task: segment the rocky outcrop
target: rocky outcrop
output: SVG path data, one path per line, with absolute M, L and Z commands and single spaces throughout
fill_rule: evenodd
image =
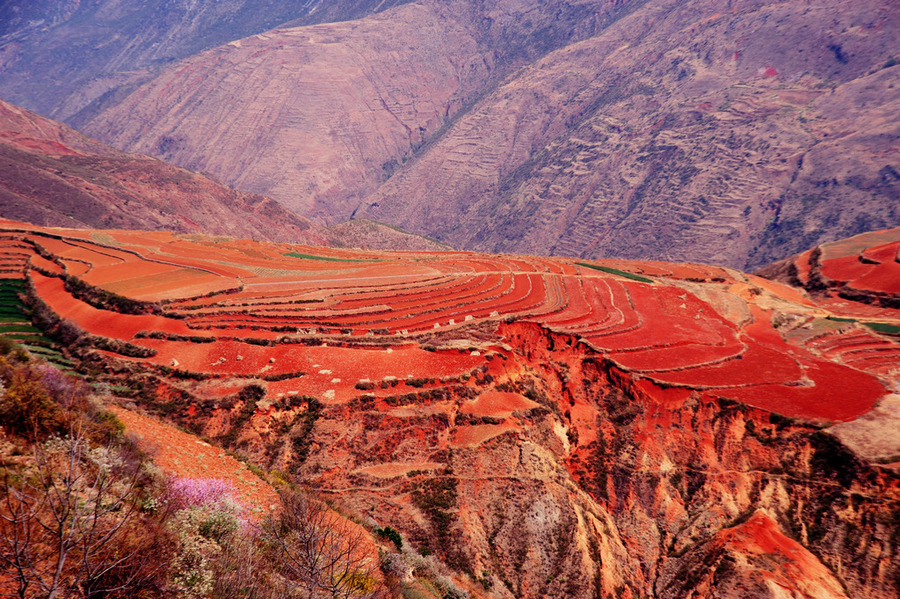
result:
M 500 418 L 471 415 L 466 394 L 427 398 L 391 410 L 325 406 L 311 431 L 310 448 L 297 473 L 313 486 L 399 530 L 416 547 L 434 552 L 481 584 L 490 597 L 785 597 L 894 597 L 898 591 L 897 512 L 900 479 L 855 457 L 826 431 L 736 403 L 666 393 L 650 396 L 619 370 L 569 341 L 532 325 L 514 325 L 503 336 L 518 356 L 489 371 L 494 376 L 489 388 L 527 395 L 536 406 Z M 289 461 L 290 452 L 272 452 L 281 442 L 271 432 L 259 439 L 253 431 L 271 430 L 261 412 L 242 435 L 245 451 L 270 449 L 255 456 L 264 463 L 275 455 Z M 290 468 L 276 457 L 275 468 Z

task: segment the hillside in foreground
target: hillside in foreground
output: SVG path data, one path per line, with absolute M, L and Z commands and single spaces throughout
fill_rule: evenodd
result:
M 294 478 L 399 531 L 413 548 L 437 554 L 465 577 L 474 596 L 779 597 L 786 591 L 805 597 L 896 597 L 900 563 L 897 556 L 900 443 L 896 418 L 900 312 L 891 306 L 868 307 L 864 318 L 781 283 L 719 267 L 652 262 L 590 261 L 484 254 L 367 252 L 142 232 L 49 229 L 4 222 L 4 276 L 26 280 L 35 323 L 70 349 L 72 363 L 117 387 L 132 403 L 236 451 L 264 469 Z M 896 272 L 898 261 L 873 247 L 881 268 Z M 885 232 L 876 245 L 897 243 L 896 232 Z

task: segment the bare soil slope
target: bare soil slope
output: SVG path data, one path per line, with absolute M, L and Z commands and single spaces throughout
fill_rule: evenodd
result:
M 516 1 L 497 6 L 485 6 L 463 0 L 409 4 L 356 21 L 275 30 L 230 43 L 171 65 L 151 80 L 88 119 L 74 119 L 73 124 L 116 147 L 152 154 L 180 165 L 210 173 L 233 187 L 267 195 L 304 215 L 320 217 L 331 223 L 347 220 L 362 201 L 414 153 L 464 111 L 490 84 L 517 66 L 570 41 L 587 37 L 628 8 L 603 0 Z
M 162 0 L 97 0 L 90 2 L 75 0 L 10 0 L 0 5 L 0 88 L 5 99 L 60 120 L 66 120 L 96 102 L 105 103 L 148 78 L 158 69 L 173 61 L 230 41 L 265 31 L 288 21 L 304 24 L 351 19 L 389 8 L 403 0 L 326 0 L 319 2 L 308 0 L 203 0 L 188 2 L 169 2 Z

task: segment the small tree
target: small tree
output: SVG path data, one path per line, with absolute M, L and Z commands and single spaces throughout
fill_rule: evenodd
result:
M 34 446 L 34 466 L 17 473 L 4 472 L 0 510 L 0 588 L 16 587 L 13 595 L 23 598 L 37 595 L 50 598 L 106 594 L 128 586 L 129 575 L 121 576 L 141 545 L 134 545 L 133 551 L 123 551 L 116 545 L 136 516 L 136 493 L 140 470 L 140 462 L 128 463 L 115 449 L 104 447 L 92 448 L 83 436 L 76 434 L 64 439 L 55 437 Z M 111 580 L 117 580 L 113 589 L 104 583 Z M 120 570 L 117 576 L 109 576 L 115 570 Z
M 304 589 L 310 599 L 325 597 L 336 599 L 362 599 L 376 596 L 377 587 L 375 561 L 365 540 L 365 531 L 345 520 L 321 502 L 297 493 L 283 493 L 282 498 L 283 510 L 278 518 L 270 520 L 263 528 L 274 550 L 274 556 L 279 573 L 290 587 Z

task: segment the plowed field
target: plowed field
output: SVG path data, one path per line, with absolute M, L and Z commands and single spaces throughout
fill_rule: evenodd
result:
M 37 294 L 57 315 L 90 333 L 154 350 L 153 357 L 135 358 L 104 351 L 109 360 L 143 364 L 185 389 L 184 380 L 203 379 L 204 397 L 216 397 L 213 386 L 236 389 L 256 380 L 271 400 L 296 396 L 313 397 L 330 406 L 357 401 L 421 402 L 444 396 L 447 386 L 474 385 L 476 399 L 460 408 L 469 418 L 509 418 L 513 412 L 533 410 L 538 404 L 520 393 L 492 387 L 529 370 L 519 359 L 530 340 L 506 338 L 497 325 L 517 321 L 533 324 L 591 352 L 636 380 L 735 400 L 791 416 L 830 421 L 850 420 L 871 409 L 894 381 L 897 342 L 872 332 L 873 344 L 821 347 L 796 331 L 822 321 L 836 309 L 836 297 L 815 298 L 780 284 L 712 266 L 609 260 L 586 264 L 567 259 L 449 253 L 362 252 L 155 233 L 47 231 L 10 222 L 0 250 L 8 264 L 27 273 Z M 881 235 L 875 248 L 858 240 L 821 251 L 821 264 L 808 252 L 796 271 L 803 279 L 819 276 L 886 295 L 899 292 L 897 244 Z M 157 314 L 121 314 L 114 307 L 74 298 L 63 283 L 64 276 L 76 277 L 98 290 L 138 301 L 158 301 Z M 454 435 L 454 442 L 469 446 L 515 428 L 489 421 Z M 895 309 L 865 304 L 882 328 L 893 326 Z M 64 273 L 49 260 L 28 252 L 32 243 L 67 265 L 84 265 Z

